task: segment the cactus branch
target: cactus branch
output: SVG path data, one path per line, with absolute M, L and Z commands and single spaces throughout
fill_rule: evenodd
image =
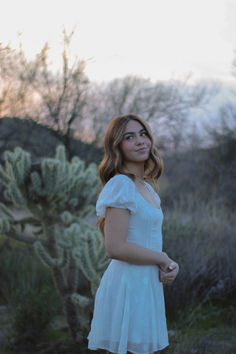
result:
M 24 243 L 33 245 L 36 240 L 34 237 L 35 236 L 29 237 L 17 234 L 16 232 L 9 231 L 9 232 L 5 234 L 5 236 L 21 242 L 25 242 Z M 47 242 L 43 240 L 40 242 L 42 242 L 45 247 L 47 244 Z

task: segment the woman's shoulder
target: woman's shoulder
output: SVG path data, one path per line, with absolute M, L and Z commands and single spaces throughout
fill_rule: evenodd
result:
M 131 178 L 124 174 L 117 174 L 115 175 L 111 178 L 109 179 L 107 183 L 112 183 L 116 182 L 114 183 L 118 182 L 117 183 L 121 182 L 122 183 L 128 183 L 128 184 L 132 183 L 130 184 L 134 183 L 131 179 Z
M 123 174 L 116 174 L 108 180 L 106 184 L 104 186 L 101 194 L 103 194 L 110 191 L 111 190 L 116 193 L 120 193 L 121 192 L 125 193 L 126 192 L 128 193 L 135 189 L 135 185 L 133 181 L 127 175 Z
M 122 174 L 118 174 L 109 179 L 109 180 L 104 186 L 101 192 L 97 201 L 96 207 L 97 211 L 97 215 L 104 217 L 106 206 L 121 208 L 129 209 L 133 214 L 136 210 L 135 186 L 135 185 L 129 177 Z

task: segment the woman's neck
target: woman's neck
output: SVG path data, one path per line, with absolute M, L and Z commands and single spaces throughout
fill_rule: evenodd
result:
M 135 176 L 141 179 L 143 179 L 144 175 L 144 164 L 142 163 L 139 164 L 135 163 L 126 163 L 124 167 L 124 171 L 134 174 Z

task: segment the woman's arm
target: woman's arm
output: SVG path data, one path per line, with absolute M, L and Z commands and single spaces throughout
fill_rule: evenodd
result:
M 108 256 L 112 258 L 124 261 L 135 264 L 142 265 L 156 265 L 160 266 L 164 270 L 166 271 L 172 260 L 168 257 L 166 253 L 154 251 L 127 241 L 126 240 L 130 215 L 129 209 L 107 208 L 105 218 L 105 226 L 104 230 L 105 234 L 105 245 Z

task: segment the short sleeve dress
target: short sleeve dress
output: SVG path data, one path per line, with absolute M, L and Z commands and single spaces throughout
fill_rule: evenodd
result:
M 159 279 L 158 267 L 154 265 L 136 265 L 123 261 L 112 259 L 102 278 L 95 297 L 94 313 L 88 338 L 88 348 L 92 350 L 100 348 L 115 353 L 124 354 L 128 351 L 137 354 L 147 354 L 165 348 L 169 343 L 166 322 L 163 286 Z M 130 210 L 130 217 L 126 241 L 156 251 L 162 251 L 162 229 L 163 214 L 161 208 L 157 208 L 144 199 L 137 189 L 135 184 L 128 176 L 120 174 L 110 179 L 103 188 L 96 205 L 97 216 L 105 217 L 106 207 L 112 207 Z M 160 205 L 160 198 L 151 185 L 145 182 L 149 190 L 153 195 L 158 205 Z

